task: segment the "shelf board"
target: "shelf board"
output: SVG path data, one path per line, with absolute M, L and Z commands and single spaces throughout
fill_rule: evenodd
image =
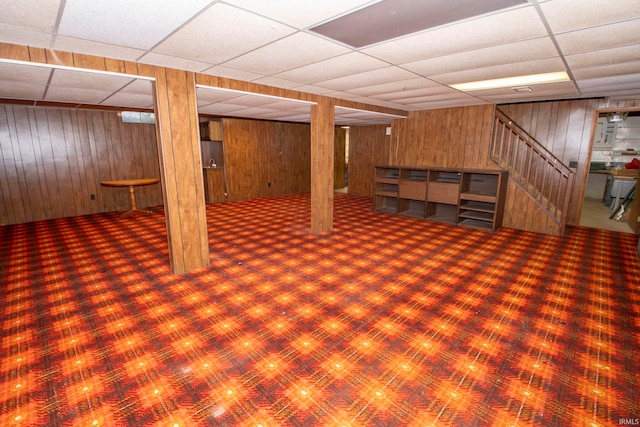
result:
M 379 190 L 375 192 L 376 197 L 377 196 L 381 196 L 392 197 L 397 198 L 398 194 L 397 191 L 385 191 Z
M 377 207 L 373 210 L 380 212 L 396 214 L 397 213 L 397 209 L 394 207 L 387 206 L 383 206 L 381 207 Z
M 482 202 L 474 201 L 468 201 L 460 205 L 460 209 L 465 210 L 477 211 L 481 212 L 494 213 L 495 211 L 495 203 Z
M 425 218 L 428 220 L 446 223 L 452 224 L 456 224 L 456 218 L 455 216 L 443 215 L 435 214 L 437 215 L 432 215 Z
M 398 178 L 380 177 L 376 177 L 375 180 L 375 182 L 380 183 L 398 184 Z
M 401 211 L 397 214 L 409 217 L 424 219 L 425 215 L 425 213 L 423 210 L 419 211 L 415 210 L 404 210 L 406 211 Z
M 471 219 L 466 219 L 458 223 L 462 225 L 474 228 L 488 231 L 492 231 L 493 229 L 492 223 Z
M 462 218 L 466 218 L 484 221 L 488 222 L 492 222 L 493 220 L 493 215 L 494 214 L 485 212 L 477 211 L 465 211 L 460 213 L 460 217 Z
M 496 193 L 490 193 L 468 192 L 464 192 L 460 194 L 460 200 L 468 200 L 493 203 L 496 201 Z

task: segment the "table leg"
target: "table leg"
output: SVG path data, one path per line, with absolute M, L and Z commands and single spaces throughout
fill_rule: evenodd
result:
M 121 215 L 121 217 L 124 217 L 138 213 L 143 214 L 151 214 L 152 212 L 153 211 L 139 209 L 137 208 L 135 196 L 135 186 L 131 185 L 130 187 L 129 185 L 129 193 L 130 203 L 131 207 L 129 211 Z

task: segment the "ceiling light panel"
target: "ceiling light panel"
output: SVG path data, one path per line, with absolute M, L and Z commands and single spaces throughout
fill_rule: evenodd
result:
M 519 5 L 525 4 L 526 0 L 459 0 L 455 1 L 447 0 L 433 0 L 426 2 L 411 0 L 383 0 L 372 5 L 336 19 L 325 23 L 311 29 L 313 31 L 353 47 L 359 48 L 420 31 L 463 20 L 472 17 Z
M 449 85 L 453 88 L 458 90 L 467 92 L 472 91 L 493 89 L 498 88 L 513 87 L 531 85 L 535 85 L 547 83 L 555 83 L 569 81 L 568 73 L 564 72 L 559 72 L 531 75 L 523 75 L 496 79 L 463 83 Z
M 363 49 L 363 52 L 392 63 L 406 63 L 424 59 L 459 53 L 481 48 L 534 38 L 549 36 L 534 7 L 529 5 L 512 10 L 472 19 L 458 24 L 441 27 Z
M 539 74 L 559 71 L 565 69 L 564 63 L 558 58 L 548 58 L 546 59 L 527 61 L 518 63 L 501 65 L 493 67 L 480 68 L 475 70 L 467 70 L 438 75 L 428 76 L 433 80 L 448 85 L 472 81 L 496 79 L 509 77 L 517 75 Z
M 59 34 L 73 37 L 146 50 L 154 46 L 195 14 L 211 3 L 211 0 L 184 0 L 179 2 L 172 0 L 139 0 L 135 1 L 125 0 L 94 1 L 78 0 L 66 0 L 64 10 L 59 28 Z

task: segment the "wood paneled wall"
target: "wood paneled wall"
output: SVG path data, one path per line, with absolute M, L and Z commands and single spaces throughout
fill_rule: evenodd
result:
M 499 107 L 502 111 L 536 139 L 544 146 L 567 165 L 572 161 L 577 162 L 574 190 L 572 194 L 567 224 L 578 224 L 581 212 L 588 174 L 591 154 L 592 135 L 598 109 L 604 109 L 608 107 L 627 108 L 635 107 L 638 101 L 618 102 L 613 105 L 608 105 L 604 99 L 586 99 L 580 100 L 527 103 L 503 105 Z M 525 228 L 530 221 L 526 219 L 527 215 L 523 212 L 519 217 L 521 221 L 518 228 Z M 512 205 L 512 209 L 522 209 L 522 203 Z
M 226 118 L 223 121 L 225 168 L 228 192 L 228 200 L 233 201 L 283 194 L 310 191 L 310 126 L 306 124 L 287 123 L 244 119 Z
M 366 196 L 373 196 L 374 165 L 389 165 L 389 153 L 391 137 L 386 135 L 386 125 L 376 125 L 374 126 L 354 126 L 350 127 L 349 140 L 349 171 L 348 190 L 349 194 L 356 194 Z
M 458 168 L 483 168 L 496 169 L 497 167 L 489 158 L 489 147 L 494 111 L 494 105 L 473 106 L 410 112 L 407 119 L 394 120 L 392 124 L 392 141 L 390 153 L 390 164 L 406 166 L 431 166 Z
M 346 161 L 345 157 L 346 151 L 346 130 L 339 126 L 334 129 L 334 189 L 344 188 L 346 185 L 345 181 L 346 167 Z
M 128 188 L 101 187 L 100 181 L 130 178 L 160 178 L 155 129 L 153 125 L 122 123 L 116 112 L 1 104 L 0 112 L 0 225 L 10 224 L 112 211 L 126 211 L 129 207 Z M 136 200 L 139 207 L 163 205 L 161 185 L 139 187 L 136 191 Z

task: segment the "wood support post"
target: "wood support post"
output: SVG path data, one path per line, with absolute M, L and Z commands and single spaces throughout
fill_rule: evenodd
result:
M 209 265 L 209 253 L 200 147 L 194 73 L 160 67 L 156 67 L 156 81 L 154 88 L 156 127 L 158 147 L 169 248 L 170 268 L 173 273 L 179 274 Z
M 335 104 L 332 99 L 320 98 L 317 104 L 311 107 L 311 229 L 313 233 L 322 233 L 332 230 L 333 226 L 334 170 L 334 138 Z

